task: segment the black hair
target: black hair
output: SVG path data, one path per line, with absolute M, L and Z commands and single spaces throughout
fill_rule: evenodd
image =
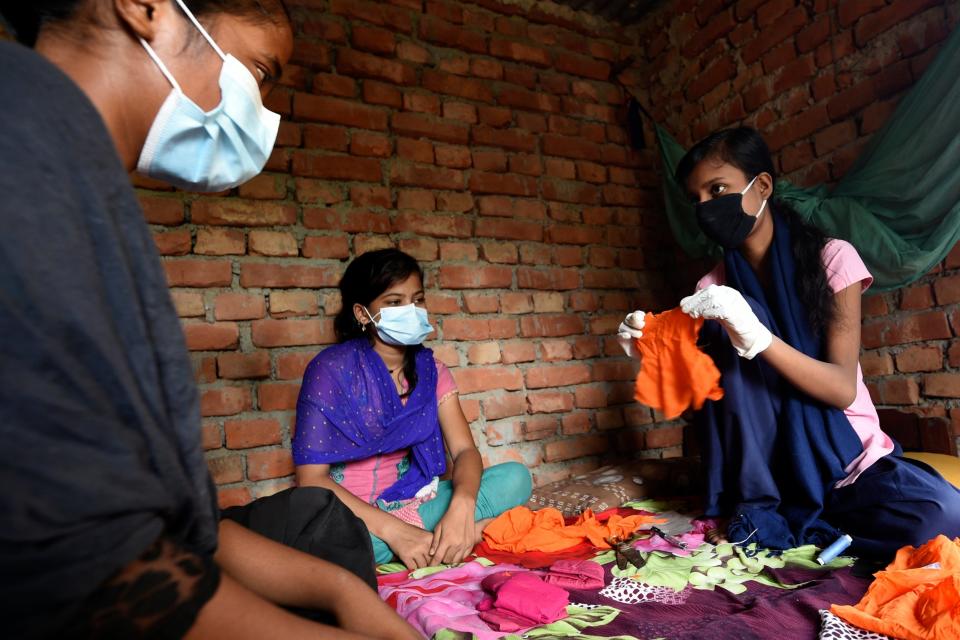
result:
M 0 16 L 13 29 L 13 34 L 19 42 L 28 46 L 34 46 L 41 29 L 47 25 L 62 23 L 74 17 L 80 8 L 92 0 L 0 0 Z M 290 21 L 290 16 L 282 0 L 183 0 L 189 9 L 198 17 L 224 13 L 256 20 L 278 23 Z
M 767 205 L 776 211 L 789 227 L 792 240 L 792 251 L 796 267 L 796 282 L 797 294 L 806 309 L 811 327 L 817 335 L 824 335 L 827 328 L 836 316 L 836 300 L 828 284 L 821 253 L 827 239 L 820 229 L 805 222 L 790 205 L 771 199 Z M 741 127 L 721 130 L 711 134 L 692 147 L 678 163 L 675 177 L 683 187 L 697 164 L 706 159 L 716 159 L 736 167 L 744 173 L 748 180 L 762 173 L 768 173 L 774 181 L 776 176 L 770 152 L 763 138 L 754 128 Z
M 334 321 L 334 328 L 338 343 L 364 336 L 373 341 L 373 334 L 366 331 L 373 328 L 372 322 L 362 326 L 355 319 L 353 308 L 356 303 L 367 308 L 378 297 L 391 287 L 404 281 L 412 275 L 418 275 L 423 281 L 423 272 L 417 261 L 411 256 L 397 249 L 388 248 L 367 252 L 353 260 L 348 266 L 338 285 L 342 300 L 342 307 Z M 415 355 L 422 347 L 407 347 L 404 358 L 404 375 L 408 385 L 404 397 L 413 392 L 417 382 Z

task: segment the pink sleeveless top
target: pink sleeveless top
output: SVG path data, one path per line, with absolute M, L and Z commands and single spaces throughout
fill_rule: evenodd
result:
M 892 452 L 894 448 L 893 442 L 881 429 L 877 412 L 864 382 L 861 367 L 857 364 L 857 391 L 855 400 L 843 411 L 863 444 L 863 452 L 844 470 L 849 474 L 835 485 L 839 487 L 851 484 L 868 468 L 880 458 Z M 866 291 L 872 283 L 873 279 L 855 248 L 847 242 L 839 239 L 830 239 L 821 252 L 829 287 L 836 293 L 856 283 L 860 283 L 862 291 Z M 722 262 L 698 282 L 696 288 L 700 290 L 712 284 L 721 285 L 725 283 L 725 268 Z

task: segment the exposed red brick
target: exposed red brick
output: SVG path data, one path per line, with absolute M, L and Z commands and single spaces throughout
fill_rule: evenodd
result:
M 302 377 L 307 366 L 312 359 L 317 355 L 315 351 L 311 350 L 306 352 L 299 352 L 285 353 L 276 357 L 277 380 L 298 380 Z
M 243 379 L 264 378 L 270 376 L 270 360 L 269 355 L 265 350 L 252 353 L 227 353 L 219 355 L 217 360 L 218 377 L 226 379 Z
M 250 480 L 255 481 L 284 477 L 292 475 L 294 471 L 294 466 L 290 451 L 286 449 L 275 449 L 271 450 L 251 452 L 247 454 L 247 475 Z
M 450 265 L 444 265 L 439 268 L 439 279 L 441 287 L 448 289 L 495 288 L 509 288 L 513 280 L 513 271 L 509 267 L 489 266 L 478 268 L 474 266 Z
M 344 48 L 339 48 L 337 54 L 337 70 L 341 74 L 353 77 L 377 79 L 399 85 L 411 85 L 416 83 L 416 72 L 414 67 L 401 62 Z
M 517 273 L 517 284 L 519 288 L 529 289 L 560 290 L 576 289 L 580 287 L 580 275 L 578 271 L 573 269 L 544 269 L 518 268 Z
M 732 11 L 726 11 L 721 14 L 712 18 L 683 45 L 682 52 L 685 57 L 694 58 L 720 39 L 733 30 L 736 25 Z
M 572 411 L 574 405 L 572 393 L 567 392 L 534 392 L 526 394 L 530 414 L 554 413 L 567 412 Z M 551 420 L 548 434 L 543 435 L 553 435 L 556 431 L 556 422 Z M 542 428 L 530 430 L 539 432 Z M 538 438 L 528 438 L 531 439 L 540 439 Z
M 396 50 L 396 38 L 392 32 L 382 29 L 371 27 L 361 24 L 354 24 L 351 29 L 351 41 L 353 46 L 358 49 L 372 53 L 390 55 Z
M 894 370 L 893 360 L 889 354 L 876 351 L 868 351 L 863 353 L 860 359 L 861 368 L 864 376 L 868 377 L 889 375 L 893 374 Z
M 522 374 L 517 368 L 500 366 L 498 367 L 480 367 L 458 368 L 452 372 L 462 395 L 483 391 L 498 390 L 519 390 L 522 386 Z
M 216 287 L 229 286 L 232 281 L 232 267 L 230 261 L 197 260 L 185 259 L 183 260 L 167 260 L 163 264 L 169 286 L 192 287 Z
M 298 92 L 294 97 L 293 108 L 294 116 L 297 120 L 316 121 L 374 130 L 387 130 L 387 112 L 377 108 L 358 104 L 354 101 L 313 95 Z
M 216 320 L 247 320 L 261 318 L 265 315 L 265 303 L 262 295 L 229 292 L 218 295 L 214 300 L 215 316 Z
M 190 232 L 184 229 L 175 231 L 165 232 L 154 232 L 153 238 L 158 251 L 161 255 L 185 255 L 190 252 L 192 243 Z
M 803 7 L 796 7 L 767 28 L 757 32 L 759 34 L 741 48 L 741 57 L 746 64 L 751 64 L 759 59 L 761 55 L 775 46 L 785 41 L 807 24 L 807 18 Z
M 935 373 L 923 376 L 923 392 L 925 396 L 944 397 L 960 397 L 960 374 L 954 373 Z
M 551 63 L 551 55 L 546 49 L 521 42 L 498 37 L 493 37 L 490 42 L 490 55 L 523 63 L 528 63 L 540 67 L 549 67 Z
M 541 224 L 533 221 L 487 218 L 482 218 L 476 221 L 475 235 L 479 237 L 488 237 L 507 240 L 517 240 L 540 241 L 543 237 L 543 228 Z
M 916 346 L 907 348 L 895 356 L 898 371 L 906 373 L 910 373 L 922 371 L 933 371 L 940 370 L 943 365 L 943 354 L 941 348 L 931 346 L 927 347 Z
M 467 355 L 468 360 L 471 365 L 496 364 L 501 361 L 501 356 L 499 346 L 496 342 L 488 342 L 470 345 Z
M 492 104 L 494 100 L 490 87 L 485 82 L 460 77 L 442 72 L 424 68 L 422 72 L 421 86 L 425 89 L 439 93 Z
M 884 0 L 847 0 L 839 4 L 838 9 L 838 17 L 840 25 L 845 27 L 851 25 L 863 16 L 877 10 L 885 5 Z
M 522 317 L 520 321 L 521 327 L 521 334 L 525 337 L 558 337 L 583 333 L 584 329 L 584 323 L 582 318 L 576 316 L 560 315 L 554 316 L 536 315 Z
M 483 126 L 473 126 L 471 133 L 471 142 L 477 146 L 485 146 L 500 147 L 511 150 L 533 152 L 537 146 L 537 140 L 535 136 L 518 129 L 500 129 Z
M 228 420 L 224 422 L 224 430 L 226 437 L 226 446 L 230 449 L 246 449 L 261 446 L 281 444 L 281 428 L 278 421 L 271 419 L 251 419 L 249 420 Z
M 324 320 L 280 320 L 266 319 L 251 322 L 251 339 L 255 346 L 267 348 L 293 346 L 331 344 L 335 341 L 332 324 L 332 319 Z
M 837 148 L 847 144 L 853 141 L 857 135 L 856 123 L 848 120 L 833 125 L 817 133 L 814 137 L 814 144 L 817 156 L 823 156 Z
M 293 156 L 293 171 L 294 175 L 332 180 L 380 182 L 382 178 L 381 163 L 379 159 L 331 155 L 318 155 L 296 151 Z
M 683 442 L 683 427 L 677 426 L 649 430 L 645 436 L 645 445 L 647 449 L 656 449 L 674 446 L 680 446 Z
M 928 8 L 936 6 L 942 6 L 942 0 L 898 0 L 864 17 L 857 22 L 854 29 L 855 37 L 857 44 L 862 47 L 877 35 L 905 21 L 912 16 Z
M 302 251 L 305 258 L 334 258 L 341 259 L 349 257 L 349 242 L 347 236 L 307 236 L 304 240 Z
M 456 215 L 438 215 L 416 211 L 402 211 L 394 218 L 393 229 L 398 232 L 411 232 L 434 237 L 470 237 L 472 233 L 472 225 L 469 219 Z
M 212 478 L 216 484 L 224 484 L 238 482 L 243 479 L 243 461 L 242 457 L 234 455 L 220 456 L 209 458 L 207 461 L 208 468 Z
M 391 123 L 391 129 L 397 134 L 414 138 L 423 137 L 458 144 L 466 144 L 469 139 L 469 128 L 459 123 L 453 122 L 448 122 L 422 114 L 406 112 L 392 114 Z
M 205 417 L 234 415 L 250 409 L 252 405 L 250 390 L 246 387 L 233 386 L 204 390 L 201 394 L 200 403 L 201 415 Z
M 279 411 L 292 410 L 296 408 L 297 401 L 299 390 L 299 384 L 278 383 L 268 383 L 264 382 L 259 384 L 258 389 L 258 406 L 261 411 Z
M 192 351 L 203 351 L 233 349 L 238 345 L 239 337 L 239 330 L 236 324 L 231 322 L 213 323 L 190 323 L 184 324 L 183 328 L 188 349 Z
M 562 108 L 562 102 L 558 97 L 527 89 L 509 86 L 505 86 L 499 90 L 497 98 L 498 104 L 528 110 L 548 112 L 559 112 Z
M 601 454 L 607 451 L 609 444 L 608 438 L 604 435 L 589 435 L 571 439 L 565 439 L 547 443 L 544 447 L 544 459 L 548 462 L 557 462 L 585 456 Z
M 908 287 L 901 290 L 900 308 L 904 310 L 917 310 L 928 309 L 932 307 L 934 303 L 933 294 L 929 284 L 922 284 L 911 287 Z
M 610 73 L 610 67 L 609 63 L 586 56 L 580 55 L 567 51 L 560 51 L 555 56 L 554 65 L 557 70 L 574 75 L 591 78 L 597 80 L 607 81 Z
M 391 167 L 390 179 L 393 184 L 398 185 L 440 189 L 462 190 L 464 186 L 464 176 L 461 171 L 447 168 L 438 168 L 403 162 L 394 162 Z
M 339 269 L 327 266 L 317 267 L 302 265 L 288 265 L 273 263 L 244 263 L 241 268 L 240 282 L 243 287 L 307 288 L 319 288 L 336 286 L 339 281 L 340 275 Z
M 500 243 L 488 242 L 482 244 L 482 255 L 485 260 L 492 263 L 501 264 L 517 264 L 519 260 L 518 255 L 518 251 L 516 245 L 508 243 Z
M 482 33 L 455 25 L 434 16 L 422 16 L 420 23 L 420 37 L 427 41 L 460 50 L 483 54 L 487 52 L 486 38 Z

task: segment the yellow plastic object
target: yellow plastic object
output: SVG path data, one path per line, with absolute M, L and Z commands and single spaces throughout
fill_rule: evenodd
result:
M 905 452 L 904 457 L 921 461 L 929 465 L 938 471 L 945 479 L 956 487 L 960 488 L 960 457 L 957 457 L 945 454 L 917 452 Z

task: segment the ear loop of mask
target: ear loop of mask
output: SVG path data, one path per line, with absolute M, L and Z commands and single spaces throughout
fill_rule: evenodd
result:
M 177 3 L 181 8 L 193 24 L 200 32 L 211 46 L 217 53 L 221 59 L 225 60 L 226 56 L 224 53 L 189 9 L 182 0 L 176 0 Z
M 369 323 L 365 324 L 360 323 L 362 330 L 366 330 L 371 323 L 376 328 L 377 324 L 373 318 L 375 317 L 370 312 L 365 306 L 361 305 L 369 320 Z
M 761 207 L 757 214 L 754 215 L 754 216 L 758 222 L 766 208 L 767 200 L 768 199 L 764 199 L 761 205 Z M 750 182 L 745 189 L 741 192 L 741 196 L 745 195 L 746 192 L 749 191 L 752 186 L 756 181 L 759 176 L 758 173 Z
M 178 93 L 183 93 L 181 88 L 178 82 L 150 45 L 142 37 L 138 39 L 148 54 L 158 67 L 161 72 Z
M 198 30 L 219 56 L 222 60 L 226 60 L 225 54 L 211 37 L 206 30 L 199 22 L 190 10 L 186 6 L 182 0 L 175 0 L 187 17 Z M 139 39 L 142 45 L 168 81 L 179 93 L 183 93 L 181 87 L 167 67 L 156 53 L 152 46 L 141 37 Z

